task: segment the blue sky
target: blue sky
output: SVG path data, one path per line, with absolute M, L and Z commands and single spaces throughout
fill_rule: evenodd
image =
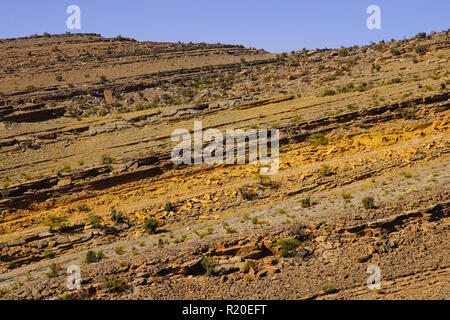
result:
M 153 0 L 0 0 L 0 38 L 18 37 L 47 32 L 53 34 L 66 32 L 67 6 L 74 4 L 81 8 L 81 30 L 76 32 L 91 33 L 98 33 L 106 37 L 114 37 L 120 34 L 125 37 L 131 37 L 137 40 L 199 42 L 237 44 L 264 49 L 274 52 L 290 51 L 304 48 L 313 49 L 367 44 L 371 41 L 398 39 L 412 36 L 420 32 L 442 31 L 450 28 L 450 0 L 311 0 L 307 1 L 297 0 Z M 367 7 L 374 4 L 381 8 L 381 30 L 370 30 L 366 28 Z

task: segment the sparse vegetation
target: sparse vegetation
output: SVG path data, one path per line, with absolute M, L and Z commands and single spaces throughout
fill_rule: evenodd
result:
M 68 165 L 67 165 L 63 167 L 58 170 L 58 175 L 62 175 L 64 173 L 70 173 L 72 170 L 70 166 Z
M 415 48 L 415 52 L 420 55 L 422 55 L 426 54 L 428 50 L 426 46 L 425 46 L 420 45 Z
M 328 141 L 322 133 L 318 133 L 320 134 L 314 134 L 310 136 L 310 140 L 312 145 L 316 147 L 319 146 L 323 146 L 328 145 Z
M 338 291 L 334 285 L 324 285 L 323 287 L 322 285 L 322 289 L 326 294 L 330 294 L 338 292 Z
M 326 177 L 331 175 L 332 174 L 330 170 L 330 167 L 327 165 L 322 164 L 320 168 L 320 172 L 321 176 Z
M 165 211 L 168 212 L 172 212 L 170 211 L 175 212 L 176 210 L 176 208 L 174 204 L 170 202 L 167 202 L 164 207 Z
M 0 288 L 0 298 L 2 298 L 2 297 L 10 292 L 10 290 L 6 288 Z
M 97 253 L 92 250 L 88 250 L 86 253 L 86 255 L 85 262 L 88 264 L 92 263 L 97 262 L 104 258 L 104 254 L 101 250 L 97 252 Z
M 306 294 L 319 298 L 346 289 L 338 296 L 350 299 L 361 297 L 387 298 L 399 290 L 407 297 L 443 298 L 443 291 L 431 292 L 414 283 L 442 281 L 442 253 L 446 237 L 445 211 L 448 101 L 448 39 L 444 32 L 407 39 L 336 49 L 305 49 L 277 55 L 258 49 L 224 44 L 135 42 L 127 38 L 107 39 L 95 34 L 55 35 L 49 39 L 29 37 L 3 40 L 2 64 L 4 83 L 0 97 L 0 125 L 3 160 L 0 181 L 0 216 L 4 238 L 0 243 L 2 272 L 6 278 L 0 297 L 19 299 L 97 299 L 152 298 L 232 297 L 301 298 Z M 183 125 L 190 134 L 190 160 L 196 159 L 195 121 L 203 120 L 201 147 L 218 145 L 213 156 L 234 156 L 234 163 L 174 164 L 172 159 L 175 143 L 174 129 Z M 231 139 L 231 128 L 257 131 L 259 138 L 264 138 L 264 128 L 279 129 L 279 141 L 273 141 L 274 131 L 257 145 L 257 160 L 254 164 L 248 135 L 245 139 L 245 164 L 236 163 L 236 157 L 241 155 L 234 136 L 234 150 L 206 137 L 214 127 Z M 393 283 L 385 296 L 377 296 L 376 290 L 360 290 L 367 266 L 396 260 L 409 262 L 384 269 L 382 277 Z M 66 266 L 80 264 L 83 285 L 80 291 L 66 289 Z M 279 173 L 271 176 L 260 174 L 266 165 L 261 151 L 267 150 L 272 161 L 279 150 Z M 403 274 L 419 274 L 424 267 L 432 266 L 425 278 L 406 277 L 412 285 L 401 288 Z M 202 293 L 190 292 L 196 287 L 207 290 Z
M 295 249 L 301 245 L 303 243 L 297 239 L 292 238 L 290 239 L 286 239 L 280 238 L 282 239 L 278 239 L 273 245 L 289 251 L 291 251 Z
M 66 293 L 62 295 L 62 300 L 73 300 L 73 295 L 69 293 Z
M 343 192 L 342 197 L 346 203 L 349 203 L 353 197 L 352 196 L 351 194 L 344 193 Z
M 48 265 L 49 270 L 46 274 L 47 277 L 51 278 L 55 277 L 59 275 L 59 273 L 62 269 L 61 265 L 57 263 L 52 263 Z
M 115 224 L 119 224 L 123 222 L 124 222 L 125 219 L 123 213 L 118 211 L 117 211 L 115 207 L 111 207 L 110 210 L 110 217 L 111 221 L 115 223 Z
M 86 219 L 87 224 L 91 225 L 95 228 L 100 228 L 102 225 L 103 218 L 101 216 L 93 214 L 89 214 L 89 215 Z
M 207 275 L 213 275 L 214 273 L 214 269 L 217 264 L 214 258 L 208 256 L 204 256 L 201 261 L 201 264 Z
M 387 83 L 388 85 L 401 83 L 403 81 L 399 78 L 393 78 L 387 81 Z
M 67 220 L 67 218 L 53 215 L 49 215 L 47 220 L 44 224 L 49 227 L 50 231 L 54 230 L 55 228 L 59 228 L 63 226 L 64 222 L 68 221 Z
M 426 32 L 421 32 L 417 34 L 416 37 L 416 38 L 421 39 L 425 39 L 426 37 Z
M 227 227 L 225 230 L 227 234 L 230 234 L 238 232 L 235 230 L 237 229 L 235 229 L 231 227 Z
M 304 208 L 309 208 L 311 205 L 311 201 L 309 197 L 302 199 L 301 202 L 301 206 Z
M 117 278 L 119 279 L 110 280 L 103 284 L 103 288 L 104 288 L 110 292 L 115 293 L 121 293 L 127 290 L 128 289 L 128 285 L 126 283 L 122 278 Z
M 332 96 L 336 94 L 336 92 L 335 91 L 330 89 L 326 89 L 322 94 L 323 97 L 328 96 Z
M 115 163 L 115 159 L 109 156 L 110 155 L 102 154 L 101 157 L 101 164 L 105 165 L 109 165 Z
M 48 258 L 52 258 L 56 255 L 55 254 L 53 251 L 49 250 L 45 250 L 43 254 L 44 256 L 44 257 Z
M 366 210 L 374 208 L 374 198 L 369 196 L 362 198 L 362 203 L 365 210 L 366 208 Z
M 413 176 L 411 175 L 413 174 L 404 172 L 403 175 L 405 178 L 410 178 Z
M 405 119 L 415 119 L 417 110 L 413 107 L 412 107 L 405 109 L 401 111 L 401 116 Z
M 247 260 L 242 268 L 242 272 L 247 273 L 248 273 L 250 269 L 254 269 L 252 270 L 257 271 L 257 264 L 253 261 L 249 260 L 248 262 Z
M 154 218 L 146 218 L 144 221 L 144 227 L 147 232 L 152 233 L 150 234 L 156 233 L 156 231 L 159 225 L 158 220 Z

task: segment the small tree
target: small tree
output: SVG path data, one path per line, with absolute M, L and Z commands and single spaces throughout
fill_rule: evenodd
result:
M 48 221 L 44 224 L 47 225 L 49 227 L 50 231 L 54 230 L 54 229 L 62 226 L 65 221 L 66 223 L 67 219 L 67 218 L 51 215 L 48 217 Z
M 201 263 L 202 266 L 208 275 L 213 275 L 215 266 L 216 266 L 216 261 L 211 257 L 206 256 L 202 258 Z

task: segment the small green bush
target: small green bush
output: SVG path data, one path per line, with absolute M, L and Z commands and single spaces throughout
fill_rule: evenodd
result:
M 91 214 L 87 217 L 86 222 L 91 225 L 96 228 L 97 228 L 101 227 L 101 223 L 103 219 L 99 215 Z
M 1 298 L 6 294 L 8 294 L 10 290 L 6 288 L 0 288 L 0 298 Z
M 311 205 L 311 201 L 309 197 L 302 199 L 301 202 L 301 206 L 304 208 L 309 208 Z
M 387 83 L 388 85 L 393 84 L 401 83 L 403 81 L 399 78 L 393 78 L 387 81 Z
M 72 294 L 68 293 L 65 293 L 64 295 L 63 293 L 62 300 L 73 300 L 73 298 Z
M 229 234 L 235 233 L 237 232 L 236 229 L 235 229 L 231 227 L 227 227 L 226 229 L 226 233 Z
M 257 266 L 255 262 L 253 261 L 246 261 L 242 269 L 242 272 L 247 273 L 252 267 L 255 271 L 257 270 Z
M 427 53 L 428 49 L 424 46 L 420 45 L 415 48 L 415 52 L 420 55 L 425 55 L 423 54 Z
M 330 176 L 331 174 L 330 167 L 327 165 L 322 164 L 320 170 L 320 172 L 323 177 Z
M 351 194 L 348 194 L 344 193 L 343 192 L 342 197 L 346 203 L 351 202 L 349 201 L 353 198 Z
M 168 202 L 166 203 L 164 208 L 166 212 L 170 212 L 173 211 L 173 213 L 176 209 L 176 207 L 170 202 Z
M 365 197 L 362 199 L 362 203 L 365 210 L 369 209 L 374 208 L 374 199 L 375 198 L 367 196 L 369 197 Z
M 323 291 L 328 294 L 335 293 L 339 291 L 332 285 L 324 285 L 322 288 Z
M 274 243 L 273 246 L 278 246 L 282 249 L 285 249 L 290 251 L 295 249 L 301 245 L 303 243 L 297 239 L 293 238 L 290 239 L 278 239 L 277 242 Z
M 103 251 L 99 251 L 96 253 L 92 250 L 88 250 L 86 254 L 86 257 L 85 262 L 88 264 L 100 261 L 103 257 L 104 259 L 104 255 Z
M 115 159 L 113 157 L 103 154 L 101 156 L 101 164 L 102 164 L 106 165 L 115 163 Z
M 109 291 L 110 292 L 120 293 L 126 291 L 128 288 L 128 286 L 123 279 L 119 278 L 119 279 L 112 280 L 105 283 L 104 283 L 103 287 Z
M 417 112 L 416 108 L 408 108 L 401 111 L 401 115 L 404 119 L 408 120 L 411 119 L 415 119 L 416 117 L 416 112 Z
M 426 37 L 426 32 L 421 32 L 419 33 L 415 36 L 419 39 L 425 39 Z
M 56 263 L 52 263 L 48 265 L 48 267 L 50 271 L 46 273 L 46 276 L 50 278 L 58 276 L 59 273 L 62 269 L 61 265 Z
M 112 221 L 117 224 L 121 223 L 125 220 L 122 212 L 117 211 L 115 207 L 111 207 L 110 212 L 110 217 L 111 221 Z
M 413 174 L 409 173 L 404 172 L 403 174 L 405 178 L 409 178 L 408 179 L 412 177 L 412 175 Z
M 159 224 L 157 219 L 153 218 L 146 218 L 144 221 L 144 227 L 146 231 L 152 234 L 153 234 L 154 232 L 155 234 Z
M 289 257 L 290 253 L 290 251 L 286 249 L 282 249 L 284 248 L 280 249 L 278 252 L 278 255 L 281 257 Z
M 213 258 L 208 256 L 204 256 L 201 261 L 201 264 L 207 275 L 213 275 L 215 266 L 216 266 L 216 262 Z
M 56 254 L 52 251 L 46 251 L 48 250 L 44 251 L 44 257 L 49 258 L 53 258 L 55 255 Z
M 64 224 L 63 223 L 67 221 L 67 218 L 63 217 L 56 216 L 54 215 L 50 215 L 46 223 L 43 224 L 47 225 L 50 229 L 50 231 L 54 229 L 55 228 L 60 227 Z
M 318 133 L 320 134 L 312 134 L 309 138 L 313 146 L 328 145 L 328 140 L 326 139 L 322 133 Z
M 332 96 L 336 94 L 336 92 L 335 91 L 330 89 L 326 89 L 322 94 L 322 97 L 328 96 Z

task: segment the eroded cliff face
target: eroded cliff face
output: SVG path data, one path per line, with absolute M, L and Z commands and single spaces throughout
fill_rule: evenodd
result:
M 0 194 L 0 295 L 10 299 L 60 299 L 69 297 L 83 299 L 245 299 L 356 298 L 414 299 L 448 298 L 449 105 L 448 74 L 450 45 L 445 31 L 423 39 L 415 38 L 368 46 L 276 54 L 230 45 L 139 42 L 124 38 L 106 39 L 94 34 L 68 35 L 0 40 Z M 229 129 L 280 129 L 280 166 L 278 174 L 269 177 L 261 176 L 257 165 L 173 165 L 171 133 L 180 127 L 192 131 L 194 121 L 202 120 L 204 128 Z M 382 290 L 369 290 L 365 284 L 369 265 L 377 265 L 381 269 Z M 80 290 L 68 290 L 66 270 L 69 265 L 80 265 L 82 284 Z

